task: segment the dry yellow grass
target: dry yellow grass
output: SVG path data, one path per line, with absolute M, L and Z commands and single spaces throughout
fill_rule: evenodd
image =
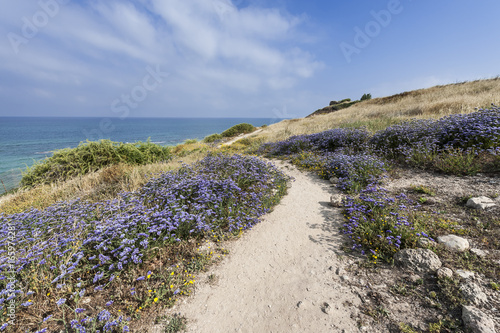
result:
M 396 123 L 413 118 L 440 118 L 447 115 L 472 112 L 477 108 L 489 107 L 491 103 L 500 104 L 500 77 L 497 78 L 439 86 L 407 92 L 391 96 L 364 101 L 342 110 L 324 115 L 319 115 L 308 118 L 286 120 L 269 126 L 262 131 L 259 136 L 269 141 L 276 141 L 285 139 L 292 135 L 316 133 L 329 129 L 340 127 L 364 126 L 373 131 L 379 130 Z

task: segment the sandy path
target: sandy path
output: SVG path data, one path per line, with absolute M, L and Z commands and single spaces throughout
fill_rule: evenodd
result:
M 343 253 L 338 248 L 341 243 L 338 227 L 341 220 L 340 210 L 330 207 L 328 201 L 333 190 L 330 184 L 314 176 L 299 172 L 293 167 L 285 167 L 282 163 L 281 168 L 295 179 L 288 193 L 274 211 L 265 216 L 264 220 L 231 246 L 229 256 L 218 266 L 201 278 L 201 283 L 197 285 L 195 294 L 176 306 L 172 312 L 180 313 L 189 319 L 187 332 L 211 333 L 243 332 L 357 332 L 355 321 L 350 318 L 351 306 L 346 301 L 358 306 L 360 299 L 342 282 L 335 271 L 346 264 L 339 255 Z M 214 287 L 205 282 L 208 274 L 215 274 L 220 279 Z M 323 312 L 325 302 L 329 304 L 329 308 Z
M 239 140 L 252 136 L 261 132 L 262 132 L 262 128 L 259 128 L 253 132 L 245 134 L 242 134 L 230 140 L 219 145 L 217 148 L 220 148 L 224 146 L 228 146 L 234 143 Z

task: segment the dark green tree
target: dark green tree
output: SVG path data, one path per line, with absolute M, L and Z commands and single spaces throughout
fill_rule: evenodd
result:
M 366 100 L 370 100 L 372 97 L 370 93 L 366 94 L 363 94 L 363 95 L 360 100 L 362 101 Z

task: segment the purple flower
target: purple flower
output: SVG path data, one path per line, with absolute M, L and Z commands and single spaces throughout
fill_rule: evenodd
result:
M 60 299 L 55 303 L 59 306 L 60 306 L 66 302 L 66 299 L 64 298 L 62 298 Z

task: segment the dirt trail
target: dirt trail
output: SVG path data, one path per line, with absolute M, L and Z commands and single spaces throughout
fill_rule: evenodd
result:
M 241 239 L 231 245 L 230 254 L 222 263 L 204 276 L 197 283 L 195 294 L 173 308 L 171 312 L 180 313 L 188 319 L 187 332 L 211 333 L 209 332 L 357 332 L 356 323 L 350 316 L 352 307 L 359 305 L 360 300 L 336 273 L 338 268 L 342 269 L 347 263 L 342 261 L 338 228 L 342 220 L 340 210 L 329 206 L 329 197 L 336 190 L 327 182 L 315 176 L 300 172 L 294 167 L 275 162 L 289 175 L 295 178 L 288 193 L 277 207 Z M 207 283 L 208 274 L 215 274 L 219 279 L 215 286 Z
M 218 148 L 220 148 L 224 146 L 228 146 L 240 140 L 257 134 L 263 131 L 261 127 L 253 132 L 245 134 L 241 134 L 238 136 L 230 140 L 219 145 Z

